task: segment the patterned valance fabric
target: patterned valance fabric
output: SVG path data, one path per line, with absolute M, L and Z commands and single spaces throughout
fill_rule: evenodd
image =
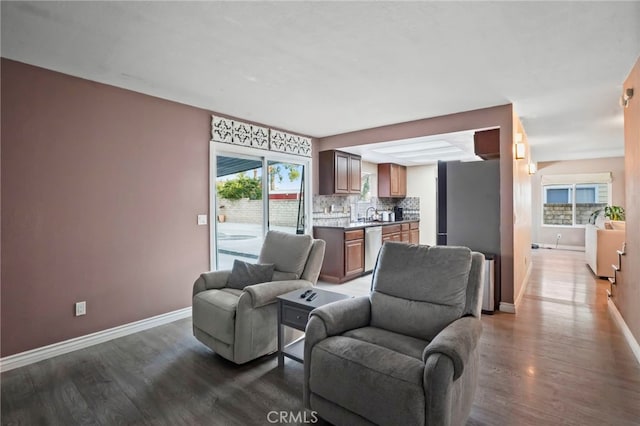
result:
M 221 117 L 212 116 L 212 141 L 251 147 L 261 149 L 298 155 L 307 157 L 311 157 L 312 151 L 310 138 L 239 121 Z

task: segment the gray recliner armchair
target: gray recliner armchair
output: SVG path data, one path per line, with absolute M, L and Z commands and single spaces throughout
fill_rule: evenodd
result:
M 277 308 L 276 297 L 291 291 L 314 286 L 318 278 L 324 257 L 325 245 L 324 240 L 314 240 L 310 235 L 296 235 L 275 231 L 268 231 L 257 263 L 274 265 L 272 281 L 247 286 L 242 289 L 228 287 L 227 283 L 232 271 L 227 270 L 203 273 L 194 283 L 192 316 L 194 336 L 219 355 L 238 364 L 245 363 L 259 357 L 277 351 Z
M 313 310 L 306 328 L 304 376 L 304 405 L 335 425 L 463 425 L 470 412 L 477 383 L 479 357 L 477 347 L 482 328 L 480 318 L 484 263 L 484 256 L 466 248 L 441 246 L 429 247 L 386 242 L 381 249 L 372 279 L 371 295 L 335 302 Z

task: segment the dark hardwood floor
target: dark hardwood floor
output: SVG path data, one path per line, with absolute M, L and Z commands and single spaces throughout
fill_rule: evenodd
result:
M 267 415 L 271 411 L 297 412 L 301 409 L 302 365 L 287 359 L 284 369 L 278 369 L 276 356 L 269 356 L 243 366 L 237 366 L 215 355 L 191 336 L 191 320 L 186 319 L 4 373 L 1 377 L 1 425 L 104 425 L 127 424 L 154 425 L 268 425 Z M 640 367 L 607 310 L 606 281 L 595 279 L 583 262 L 584 253 L 552 250 L 536 250 L 529 286 L 516 315 L 501 313 L 483 316 L 484 330 L 481 340 L 481 370 L 476 398 L 468 425 L 640 425 Z M 336 291 L 353 292 L 349 287 L 335 286 Z

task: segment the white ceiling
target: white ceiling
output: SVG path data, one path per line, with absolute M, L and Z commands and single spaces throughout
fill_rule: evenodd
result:
M 618 104 L 622 83 L 640 52 L 640 2 L 168 2 L 2 2 L 2 56 L 38 66 L 317 137 L 507 103 L 512 103 L 523 121 L 536 161 L 623 155 L 622 111 Z

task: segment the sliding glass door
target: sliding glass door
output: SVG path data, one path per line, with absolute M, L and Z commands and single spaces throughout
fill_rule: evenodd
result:
M 305 228 L 304 189 L 304 166 L 301 164 L 269 160 L 268 165 L 268 228 L 290 233 L 304 233 Z
M 279 155 L 269 152 L 225 146 L 219 147 L 212 145 L 211 167 L 212 175 L 211 212 L 211 237 L 212 269 L 220 270 L 231 269 L 234 259 L 252 263 L 257 261 L 267 229 L 275 229 L 283 232 L 303 234 L 309 229 L 307 221 L 309 215 L 310 203 L 305 196 L 308 192 L 309 161 L 289 155 Z
M 259 250 L 262 245 L 264 208 L 263 203 L 263 162 L 261 158 L 232 154 L 216 155 L 215 202 L 216 209 L 215 222 L 215 240 L 217 269 L 231 269 L 234 258 L 253 263 L 258 259 Z

